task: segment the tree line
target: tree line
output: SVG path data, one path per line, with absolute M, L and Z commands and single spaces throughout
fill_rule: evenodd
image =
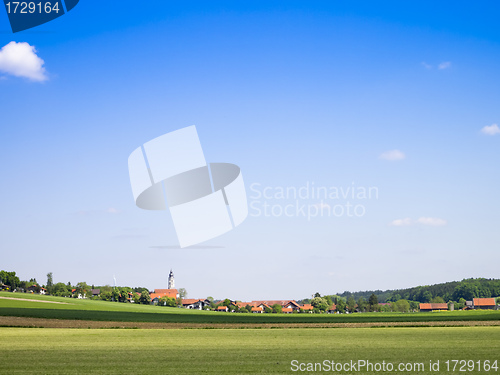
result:
M 380 302 L 395 302 L 401 299 L 423 303 L 429 303 L 436 299 L 442 300 L 446 302 L 452 301 L 457 303 L 460 299 L 469 300 L 476 298 L 487 298 L 500 296 L 500 279 L 471 278 L 460 281 L 454 281 L 432 285 L 420 286 L 405 289 L 365 291 L 355 292 L 354 293 L 346 291 L 338 296 L 347 299 L 352 296 L 356 300 L 362 297 L 366 300 L 371 294 L 375 294 Z

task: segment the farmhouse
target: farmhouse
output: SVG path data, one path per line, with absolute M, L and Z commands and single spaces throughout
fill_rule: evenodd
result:
M 304 311 L 305 312 L 307 312 L 312 313 L 314 308 L 311 304 L 305 304 L 301 306 L 300 305 L 300 309 Z
M 496 309 L 496 305 L 495 298 L 474 298 L 472 302 L 471 307 L 473 309 L 487 309 L 489 310 Z
M 182 302 L 182 307 L 189 309 L 194 309 L 201 310 L 207 306 L 210 306 L 210 301 L 207 299 L 183 299 Z
M 290 308 L 294 311 L 298 311 L 300 310 L 300 306 L 296 301 L 292 300 L 293 301 L 290 301 L 284 305 L 283 304 L 283 308 Z
M 46 294 L 47 292 L 47 290 L 45 288 L 41 287 L 36 284 L 34 284 L 27 288 L 28 293 L 29 292 L 34 293 L 38 293 L 42 295 Z
M 177 289 L 155 289 L 154 292 L 151 292 L 150 295 L 151 298 L 160 297 L 158 298 L 165 297 L 173 298 L 175 299 L 179 297 Z
M 421 312 L 440 311 L 447 311 L 448 309 L 448 305 L 445 303 L 420 303 L 419 308 Z

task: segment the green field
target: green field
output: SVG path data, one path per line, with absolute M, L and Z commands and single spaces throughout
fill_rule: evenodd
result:
M 256 328 L 235 329 L 132 329 L 0 328 L 0 340 L 2 347 L 0 354 L 0 374 L 202 374 L 313 373 L 306 371 L 291 371 L 301 365 L 306 369 L 308 363 L 321 363 L 325 367 L 315 373 L 331 373 L 324 361 L 347 364 L 348 371 L 334 371 L 343 374 L 368 374 L 375 373 L 416 374 L 459 373 L 460 365 L 453 371 L 447 371 L 446 360 L 474 360 L 472 374 L 500 372 L 493 369 L 484 372 L 484 361 L 500 361 L 500 326 L 448 327 L 320 328 L 264 329 L 259 324 L 268 323 L 403 322 L 469 320 L 499 320 L 500 313 L 495 311 L 473 312 L 415 313 L 409 314 L 381 313 L 342 315 L 308 314 L 246 314 L 209 312 L 152 306 L 23 294 L 0 293 L 0 297 L 21 298 L 22 300 L 0 299 L 0 316 L 132 322 L 205 323 L 227 324 L 244 323 L 256 324 Z M 373 366 L 391 363 L 394 371 L 371 371 L 359 366 L 358 360 L 368 361 Z M 413 371 L 397 371 L 400 363 L 411 365 Z M 430 370 L 430 361 L 435 364 L 439 360 L 439 371 Z M 351 360 L 358 366 L 350 370 Z M 478 361 L 483 371 L 477 371 Z M 46 303 L 37 301 L 64 302 L 60 303 Z M 464 368 L 470 370 L 471 361 Z
M 477 321 L 500 320 L 500 311 L 465 311 L 426 313 L 368 313 L 347 315 L 343 314 L 250 314 L 201 311 L 145 305 L 141 305 L 90 300 L 82 300 L 59 297 L 32 295 L 16 293 L 0 292 L 0 297 L 9 297 L 59 302 L 64 302 L 64 304 L 46 303 L 0 299 L 0 316 L 11 316 L 41 318 L 131 322 L 155 322 L 184 323 L 237 324 L 241 323 L 252 324 L 279 323 L 353 323 L 376 322 L 415 322 L 438 321 Z
M 390 362 L 395 366 L 399 363 L 424 363 L 424 371 L 410 372 L 414 374 L 434 374 L 439 372 L 429 370 L 429 361 L 440 361 L 440 373 L 447 373 L 444 360 L 500 360 L 500 327 L 460 327 L 430 328 L 419 328 L 274 329 L 216 330 L 197 329 L 147 330 L 113 329 L 52 329 L 0 328 L 0 337 L 2 344 L 0 373 L 5 374 L 168 374 L 198 374 L 202 373 L 225 374 L 292 373 L 291 361 L 296 359 L 300 363 L 329 361 L 344 362 L 367 360 L 373 363 Z M 355 373 L 372 373 L 372 371 L 341 371 L 342 374 Z

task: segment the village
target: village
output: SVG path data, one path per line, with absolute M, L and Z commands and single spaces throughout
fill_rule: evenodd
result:
M 150 291 L 144 288 L 136 288 L 136 289 L 105 286 L 100 288 L 91 287 L 82 282 L 73 287 L 68 286 L 65 293 L 58 293 L 56 288 L 58 284 L 41 286 L 33 282 L 24 289 L 20 287 L 14 289 L 0 281 L 0 289 L 15 292 L 23 291 L 29 293 L 48 294 L 47 287 L 52 289 L 53 294 L 80 299 L 92 299 L 116 302 L 123 302 L 199 310 L 206 310 L 230 313 L 277 313 L 281 314 L 306 313 L 347 314 L 369 312 L 433 312 L 461 310 L 500 310 L 500 298 L 473 298 L 469 300 L 461 299 L 460 303 L 446 302 L 438 297 L 436 301 L 421 303 L 401 299 L 396 301 L 379 303 L 374 293 L 367 302 L 360 298 L 357 302 L 353 299 L 345 300 L 339 297 L 322 296 L 318 292 L 310 299 L 298 300 L 256 300 L 245 302 L 227 298 L 223 300 L 216 300 L 211 297 L 201 298 L 187 298 L 187 293 L 184 288 L 176 289 L 174 273 L 171 269 L 168 278 L 168 289 L 155 289 Z M 47 284 L 52 284 L 50 273 Z

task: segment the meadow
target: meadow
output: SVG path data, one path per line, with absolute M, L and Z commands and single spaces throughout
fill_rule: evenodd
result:
M 440 327 L 329 328 L 314 328 L 326 323 L 413 322 L 453 321 L 458 322 L 499 321 L 500 313 L 496 311 L 463 311 L 432 313 L 374 313 L 343 315 L 311 314 L 253 314 L 225 313 L 67 298 L 0 292 L 0 296 L 14 299 L 0 298 L 0 315 L 27 318 L 46 318 L 64 321 L 71 319 L 89 321 L 174 323 L 174 329 L 119 329 L 29 328 L 0 327 L 0 374 L 203 374 L 312 373 L 307 366 L 316 366 L 314 373 L 330 373 L 337 365 L 347 366 L 336 373 L 349 374 L 390 373 L 434 374 L 458 373 L 447 370 L 446 361 L 465 360 L 468 366 L 474 366 L 468 373 L 495 373 L 499 371 L 493 368 L 486 372 L 484 366 L 500 362 L 500 326 Z M 393 371 L 378 371 L 360 366 L 360 360 L 375 366 L 393 366 Z M 313 323 L 311 328 L 284 328 L 286 323 Z M 194 323 L 214 325 L 226 329 L 184 329 L 194 327 Z M 275 323 L 279 329 L 263 329 L 266 323 Z M 248 324 L 244 329 L 227 328 L 239 323 Z M 404 365 L 404 371 L 399 371 L 400 364 Z M 482 371 L 477 370 L 478 363 Z
M 414 322 L 470 321 L 500 321 L 500 311 L 463 311 L 427 313 L 376 313 L 350 314 L 255 314 L 231 313 L 191 310 L 176 308 L 110 302 L 94 300 L 81 300 L 69 298 L 16 293 L 0 292 L 0 297 L 19 298 L 24 300 L 0 299 L 0 316 L 12 316 L 34 318 L 87 320 L 102 321 L 132 322 L 173 323 L 215 324 L 235 324 L 322 323 Z M 37 300 L 59 303 L 49 303 L 33 302 Z
M 459 360 L 490 361 L 500 360 L 500 327 L 458 327 L 430 328 L 417 328 L 270 329 L 183 329 L 161 330 L 109 329 L 54 329 L 0 328 L 0 337 L 2 344 L 0 374 L 7 374 L 185 374 L 227 374 L 292 373 L 292 360 L 297 370 L 300 363 L 321 363 L 326 360 L 342 363 L 361 360 L 369 361 L 373 364 L 385 362 L 393 364 L 396 373 L 428 374 L 447 373 L 445 360 Z M 415 367 L 420 363 L 424 366 L 416 371 L 397 371 L 400 362 Z M 343 374 L 363 374 L 376 372 L 357 367 L 355 371 L 339 371 Z M 439 360 L 439 371 L 430 371 L 430 361 L 435 364 Z M 469 373 L 481 373 L 477 369 Z

